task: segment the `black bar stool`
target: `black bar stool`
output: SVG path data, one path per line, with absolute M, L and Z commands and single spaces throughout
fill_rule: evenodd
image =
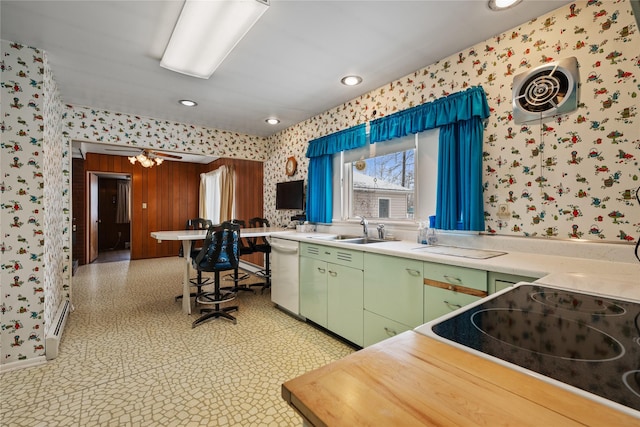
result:
M 205 305 L 213 305 L 213 308 L 202 308 L 199 313 L 204 314 L 192 323 L 192 329 L 210 319 L 222 317 L 229 319 L 236 325 L 237 319 L 228 312 L 238 311 L 238 306 L 231 306 L 221 307 L 221 304 L 234 300 L 237 293 L 230 291 L 222 290 L 220 286 L 220 272 L 230 270 L 237 271 L 239 260 L 239 242 L 240 230 L 239 226 L 230 222 L 225 222 L 218 226 L 212 226 L 208 229 L 206 238 L 202 249 L 193 261 L 193 266 L 199 271 L 214 272 L 214 291 L 201 293 L 196 299 L 197 303 Z

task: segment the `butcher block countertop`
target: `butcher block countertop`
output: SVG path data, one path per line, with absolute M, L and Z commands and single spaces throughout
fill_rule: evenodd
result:
M 523 373 L 503 366 L 412 331 L 408 331 L 284 383 L 282 387 L 282 397 L 312 426 L 442 426 L 465 425 L 506 426 L 640 426 L 639 419 Z

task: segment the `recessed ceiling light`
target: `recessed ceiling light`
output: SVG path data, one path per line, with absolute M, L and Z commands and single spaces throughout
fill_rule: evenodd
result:
M 512 7 L 520 3 L 523 0 L 489 0 L 488 4 L 490 9 L 497 11 L 504 10 Z
M 196 102 L 192 100 L 180 100 L 179 103 L 184 106 L 190 107 L 194 107 L 197 106 L 197 102 Z
M 349 75 L 351 76 L 346 76 L 341 79 L 341 83 L 348 86 L 354 86 L 360 84 L 362 81 L 362 77 L 353 75 Z
M 271 125 L 275 125 L 280 123 L 280 120 L 276 118 L 269 118 L 265 120 L 265 122 Z

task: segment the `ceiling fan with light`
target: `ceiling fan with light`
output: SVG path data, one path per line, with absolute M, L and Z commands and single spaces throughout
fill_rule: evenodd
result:
M 132 156 L 128 156 L 128 160 L 133 164 L 137 162 L 141 164 L 144 167 L 150 168 L 154 165 L 161 165 L 165 158 L 176 159 L 182 159 L 182 157 L 177 155 L 167 153 L 148 149 L 137 149 L 133 148 L 131 149 L 107 149 L 104 151 L 109 151 L 130 152 L 138 152 L 138 154 Z

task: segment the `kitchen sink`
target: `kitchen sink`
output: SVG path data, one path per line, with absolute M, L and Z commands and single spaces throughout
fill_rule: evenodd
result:
M 325 240 L 340 241 L 346 243 L 360 244 L 364 244 L 377 243 L 387 241 L 385 240 L 376 238 L 366 237 L 355 235 L 331 235 L 327 236 L 310 236 L 310 238 Z
M 343 239 L 343 242 L 346 243 L 361 244 L 365 244 L 376 243 L 385 242 L 385 240 L 376 238 L 362 237 L 357 238 Z
M 310 238 L 326 240 L 339 240 L 339 241 L 356 239 L 360 239 L 364 238 L 362 236 L 354 235 L 329 235 L 327 236 L 310 236 Z

